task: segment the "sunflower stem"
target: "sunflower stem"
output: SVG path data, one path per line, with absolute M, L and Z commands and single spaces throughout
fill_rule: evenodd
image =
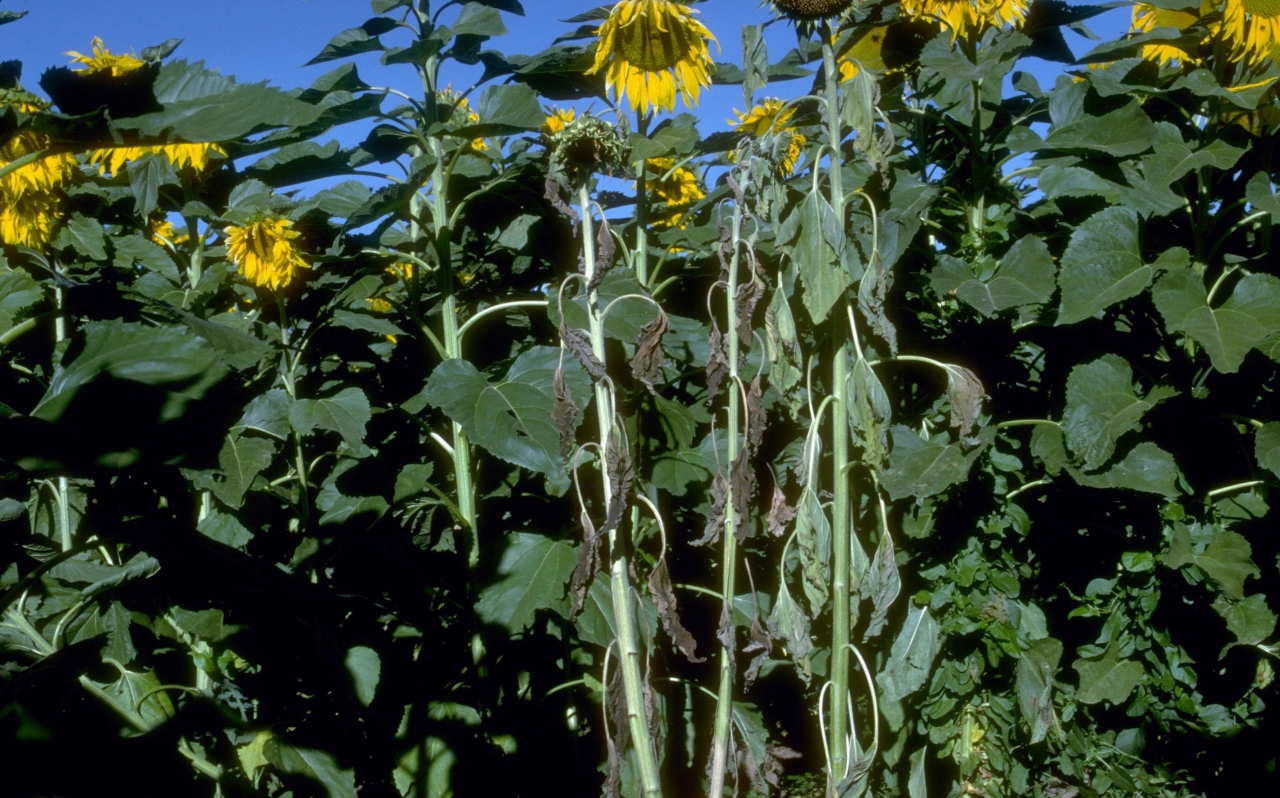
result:
M 640 671 L 640 653 L 636 637 L 635 608 L 629 583 L 627 553 L 616 528 L 609 531 L 608 539 L 610 550 L 610 578 L 628 721 L 640 772 L 641 787 L 645 798 L 659 798 L 662 794 L 657 762 L 649 733 L 644 697 L 646 690 Z M 600 436 L 600 459 L 605 513 L 609 511 L 612 499 L 612 487 L 608 473 L 609 449 L 615 445 L 614 422 L 609 391 L 604 380 L 596 380 L 594 386 L 594 396 Z M 582 211 L 583 250 L 586 284 L 590 285 L 595 272 L 594 233 L 588 184 L 584 181 L 579 187 L 579 201 Z M 598 307 L 598 293 L 593 289 L 587 296 L 589 331 L 593 353 L 598 360 L 605 362 L 604 319 Z
M 850 587 L 849 580 L 852 527 L 849 513 L 850 495 L 849 483 L 848 378 L 848 349 L 845 335 L 835 335 L 832 340 L 833 350 L 832 392 L 835 402 L 832 412 L 832 450 L 833 468 L 832 538 L 833 550 L 831 668 L 832 679 L 831 716 L 828 742 L 831 758 L 827 793 L 834 795 L 836 785 L 843 779 L 847 766 L 846 739 L 849 733 L 848 697 L 850 610 Z M 824 21 L 821 33 L 829 143 L 833 153 L 828 159 L 831 203 L 837 219 L 844 224 L 845 206 L 840 149 L 843 138 L 839 101 L 839 73 L 835 55 L 830 24 Z M 872 131 L 859 131 L 859 135 L 873 135 Z

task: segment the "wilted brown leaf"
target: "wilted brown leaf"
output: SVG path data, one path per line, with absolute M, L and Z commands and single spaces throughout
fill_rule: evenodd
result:
M 660 559 L 651 571 L 648 582 L 650 594 L 653 598 L 663 626 L 668 635 L 680 650 L 691 663 L 700 663 L 706 660 L 696 655 L 696 642 L 690 632 L 682 625 L 677 612 L 677 604 L 665 559 Z
M 662 370 L 665 363 L 665 353 L 662 347 L 662 339 L 669 326 L 668 315 L 659 308 L 657 317 L 641 328 L 637 344 L 637 351 L 631 362 L 631 368 L 634 376 L 646 386 L 650 393 L 654 393 L 655 385 L 662 377 Z

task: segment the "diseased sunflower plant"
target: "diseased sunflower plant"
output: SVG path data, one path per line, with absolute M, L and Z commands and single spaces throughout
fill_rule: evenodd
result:
M 0 63 L 0 725 L 15 762 L 76 762 L 5 782 L 20 795 L 98 794 L 101 774 L 123 772 L 142 794 L 408 796 L 567 794 L 857 796 L 1192 796 L 1275 783 L 1276 753 L 1264 710 L 1275 696 L 1277 543 L 1264 526 L 1280 471 L 1280 419 L 1272 398 L 1280 352 L 1280 273 L 1268 253 L 1280 209 L 1274 187 L 1280 9 L 1262 0 L 1158 0 L 1133 6 L 1131 31 L 1075 60 L 1063 36 L 1105 9 L 1046 0 L 772 0 L 773 23 L 794 29 L 796 47 L 773 61 L 760 24 L 742 28 L 742 65 L 715 61 L 718 41 L 692 7 L 669 0 L 623 0 L 570 18 L 579 27 L 536 56 L 507 56 L 491 47 L 521 3 L 372 0 L 372 18 L 335 36 L 311 63 L 344 62 L 305 90 L 247 84 L 174 56 L 176 40 L 125 55 L 96 40 L 27 90 L 16 62 Z M 703 136 L 691 110 L 713 82 L 742 88 L 731 130 Z M 414 93 L 367 84 L 349 58 L 368 52 L 418 78 Z M 1068 65 L 1051 89 L 1017 67 L 1029 56 Z

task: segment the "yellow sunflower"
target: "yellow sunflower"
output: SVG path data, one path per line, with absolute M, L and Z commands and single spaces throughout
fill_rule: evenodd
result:
M 249 224 L 243 227 L 229 225 L 226 230 L 228 237 L 227 245 L 230 258 L 247 280 L 256 286 L 278 290 L 288 285 L 297 269 L 308 268 L 293 242 L 300 234 L 290 229 L 293 222 L 282 218 L 267 218 Z
M 710 86 L 713 66 L 707 42 L 716 40 L 709 30 L 693 17 L 694 11 L 686 5 L 665 0 L 623 0 L 615 5 L 606 20 L 596 31 L 598 39 L 594 63 L 587 73 L 592 74 L 605 70 L 607 89 L 615 93 L 619 102 L 629 95 L 631 108 L 645 114 L 652 107 L 674 111 L 676 94 L 680 95 L 686 106 L 697 105 L 701 88 Z
M 1255 66 L 1270 56 L 1273 48 L 1280 43 L 1280 0 L 1225 0 L 1220 30 L 1225 42 L 1231 49 L 1232 56 L 1250 66 Z
M 134 147 L 116 147 L 93 150 L 90 156 L 90 163 L 98 167 L 99 174 L 118 174 L 128 162 L 134 161 L 146 154 L 164 154 L 175 167 L 192 166 L 197 172 L 206 168 L 213 153 L 224 156 L 226 152 L 220 146 L 210 143 L 188 143 Z M 92 42 L 92 57 L 71 50 L 65 54 L 73 57 L 72 64 L 78 64 L 77 70 L 89 73 L 108 72 L 113 76 L 119 77 L 144 66 L 145 62 L 130 54 L 115 54 L 108 50 L 100 38 L 95 37 Z
M 1025 19 L 1030 0 L 902 0 L 901 8 L 908 18 L 934 20 L 951 31 L 953 41 L 961 36 L 976 37 L 989 27 L 1020 26 Z
M 544 138 L 548 141 L 552 140 L 564 130 L 569 123 L 573 122 L 576 116 L 576 111 L 572 108 L 553 108 L 545 118 L 541 131 Z
M 187 242 L 190 237 L 186 234 L 177 234 L 172 222 L 162 216 L 150 220 L 148 227 L 150 240 L 157 244 L 162 245 L 176 246 Z
M 1195 24 L 1199 20 L 1199 16 L 1194 10 L 1171 10 L 1140 2 L 1133 5 L 1131 29 L 1135 33 L 1145 33 L 1159 27 L 1172 27 L 1183 30 Z M 1142 58 L 1160 65 L 1166 65 L 1176 63 L 1195 63 L 1198 59 L 1179 48 L 1168 44 L 1147 44 L 1142 47 Z
M 48 243 L 53 225 L 59 214 L 60 197 L 57 190 L 71 181 L 77 162 L 71 153 L 45 155 L 0 177 L 0 239 L 7 243 L 41 249 Z M 46 148 L 50 144 L 47 137 L 31 131 L 20 131 L 0 147 L 0 167 Z M 22 113 L 36 115 L 48 107 L 32 96 L 23 94 L 27 99 L 6 103 Z
M 665 230 L 674 227 L 684 227 L 690 222 L 686 212 L 692 205 L 705 197 L 694 172 L 682 166 L 676 167 L 673 158 L 653 158 L 646 161 L 647 187 L 651 199 L 665 204 L 665 208 L 651 213 L 650 220 L 655 230 Z
M 776 98 L 767 98 L 746 113 L 734 111 L 739 120 L 729 123 L 758 140 L 763 137 L 786 136 L 788 140 L 786 150 L 777 166 L 778 177 L 786 178 L 793 173 L 807 140 L 791 123 L 795 113 L 795 107 L 784 108 L 785 102 Z
M 383 314 L 391 312 L 393 308 L 392 303 L 387 299 L 379 297 L 373 297 L 366 300 L 370 304 L 370 308 L 374 313 Z

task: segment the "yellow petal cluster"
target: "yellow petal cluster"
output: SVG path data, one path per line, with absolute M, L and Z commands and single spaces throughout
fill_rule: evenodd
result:
M 549 141 L 554 139 L 558 135 L 576 118 L 576 111 L 572 108 L 553 108 L 545 118 L 541 131 L 543 137 Z
M 1195 24 L 1199 19 L 1199 14 L 1192 10 L 1171 10 L 1140 2 L 1133 5 L 1131 29 L 1135 33 L 1145 33 L 1159 27 L 1171 27 L 1183 30 Z M 1179 63 L 1196 63 L 1198 59 L 1178 47 L 1168 44 L 1155 43 L 1142 46 L 1142 58 L 1160 65 Z
M 716 41 L 709 30 L 694 17 L 694 11 L 688 6 L 668 0 L 623 0 L 615 5 L 606 20 L 596 31 L 598 39 L 594 62 L 587 74 L 605 73 L 607 90 L 615 92 L 619 103 L 628 97 L 631 108 L 645 114 L 652 108 L 673 111 L 677 93 L 687 106 L 696 105 L 702 88 L 710 85 L 713 65 L 707 42 Z
M 787 178 L 793 173 L 802 153 L 807 140 L 791 123 L 795 113 L 795 107 L 786 107 L 782 100 L 775 98 L 767 98 L 746 113 L 734 111 L 738 119 L 734 126 L 755 138 L 770 136 L 788 136 L 787 152 L 777 166 L 778 177 Z
M 1269 57 L 1280 44 L 1280 0 L 1224 0 L 1219 32 L 1234 58 L 1250 66 L 1256 66 Z
M 175 246 L 188 242 L 189 238 L 188 234 L 177 234 L 172 222 L 162 216 L 150 220 L 148 232 L 150 240 L 157 244 Z
M 256 286 L 278 290 L 290 284 L 296 270 L 308 267 L 293 242 L 300 234 L 290 229 L 293 222 L 282 218 L 268 218 L 253 222 L 243 227 L 229 225 L 226 230 L 228 237 L 227 245 L 230 258 L 247 280 Z
M 934 20 L 951 31 L 953 41 L 960 37 L 975 38 L 988 28 L 1010 26 L 1019 27 L 1025 19 L 1030 0 L 901 0 L 901 11 L 910 19 Z
M 454 113 L 458 117 L 453 121 L 468 124 L 478 124 L 481 120 L 479 114 L 473 110 L 468 99 L 453 91 L 451 85 L 437 91 L 438 101 L 454 107 Z M 484 138 L 476 138 L 471 141 L 472 148 L 478 151 L 488 150 L 488 146 Z
M 76 69 L 92 73 L 108 70 L 114 76 L 120 76 L 144 66 L 145 62 L 130 54 L 123 54 L 117 55 L 106 49 L 102 39 L 96 36 L 91 43 L 92 55 L 87 56 L 75 51 L 67 51 L 66 55 L 73 56 L 72 63 L 81 65 Z
M 51 236 L 53 225 L 59 215 L 60 198 L 59 189 L 70 182 L 78 163 L 70 152 L 43 156 L 0 177 L 0 242 L 40 249 L 45 248 Z M 49 143 L 47 137 L 31 131 L 20 131 L 0 147 L 0 167 L 44 149 Z M 19 111 L 28 114 L 41 113 L 46 107 L 34 102 L 14 102 L 13 106 Z
M 665 208 L 651 214 L 650 220 L 655 230 L 665 230 L 674 227 L 685 227 L 689 222 L 687 212 L 692 205 L 705 197 L 694 172 L 682 166 L 676 167 L 673 158 L 652 158 L 645 163 L 648 176 L 646 186 L 652 200 L 665 204 Z

